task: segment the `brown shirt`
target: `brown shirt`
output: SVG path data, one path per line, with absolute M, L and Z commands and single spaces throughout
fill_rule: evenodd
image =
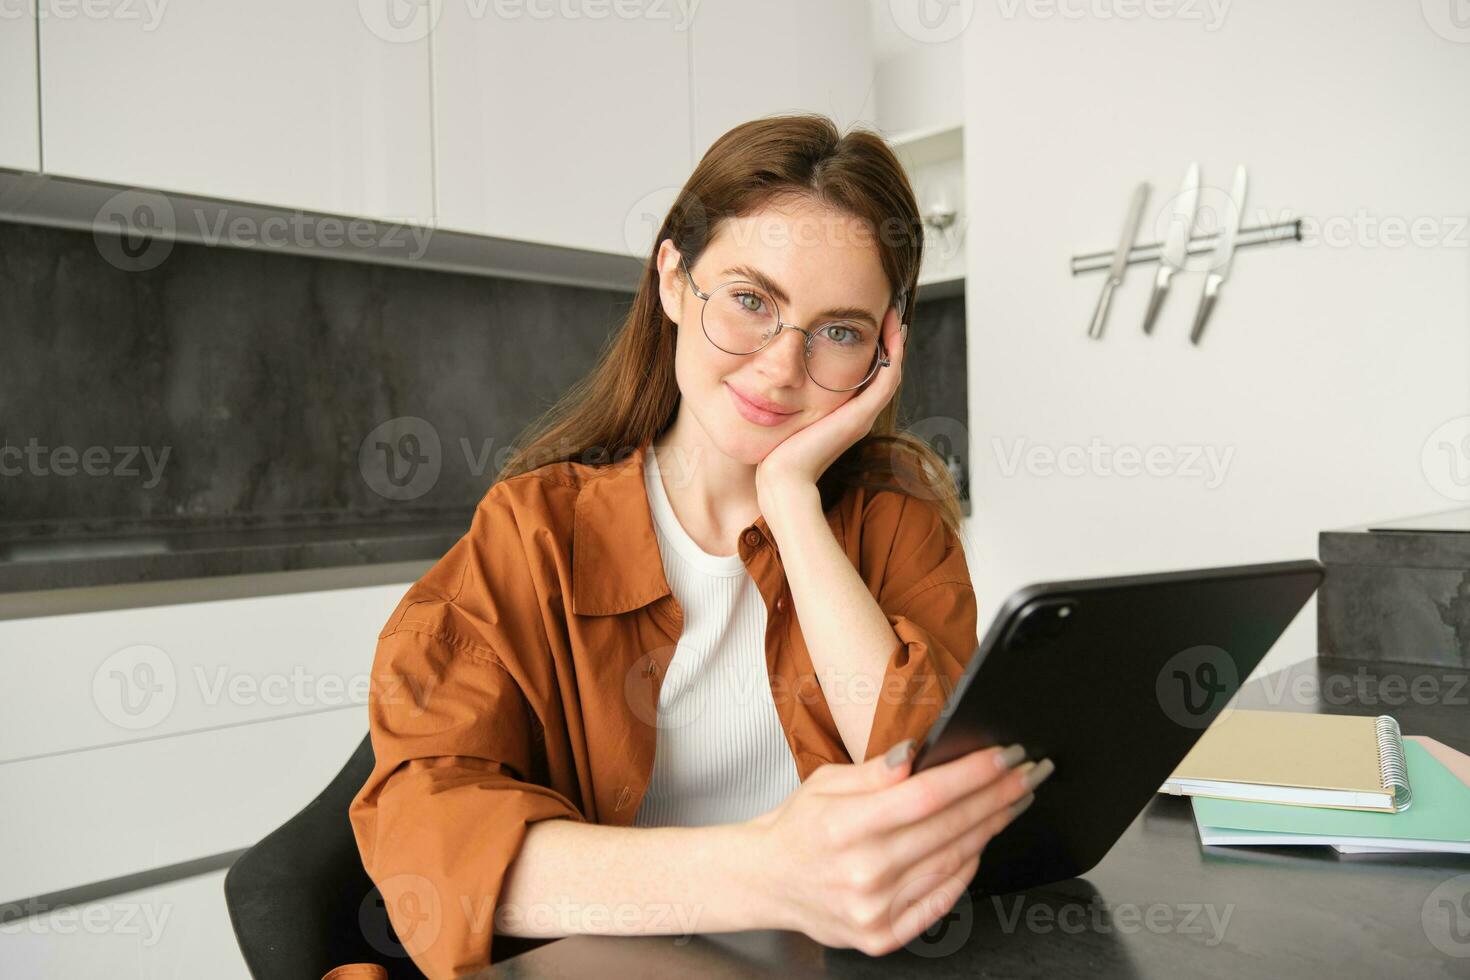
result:
M 491 963 L 492 917 L 504 877 L 532 821 L 560 818 L 631 827 L 653 771 L 659 690 L 681 632 L 683 615 L 665 578 L 643 476 L 647 442 L 622 460 L 600 468 L 571 461 L 551 464 L 494 484 L 477 506 L 469 531 L 404 595 L 379 636 L 368 700 L 375 768 L 348 811 L 365 868 L 380 890 L 398 936 L 427 976 L 447 979 Z M 874 717 L 864 761 L 908 737 L 922 741 L 977 646 L 977 608 L 963 548 L 932 503 L 892 490 L 853 489 L 825 513 L 830 526 L 898 637 L 882 683 L 873 691 Z M 737 551 L 765 600 L 768 616 L 765 646 L 772 698 L 802 781 L 825 763 L 851 763 L 809 658 L 774 538 L 762 516 L 741 532 Z

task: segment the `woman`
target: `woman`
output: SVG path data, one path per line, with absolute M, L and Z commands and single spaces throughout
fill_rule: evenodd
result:
M 908 312 L 920 264 L 923 231 L 908 179 L 880 136 L 860 129 L 843 135 L 823 116 L 783 115 L 738 125 L 711 146 L 665 218 L 630 314 L 595 370 L 540 422 L 479 504 L 470 530 L 403 598 L 379 638 L 369 707 L 376 767 L 349 811 L 362 858 L 413 961 L 432 978 L 473 971 L 534 941 L 573 933 L 676 934 L 760 928 L 799 929 L 822 943 L 878 954 L 901 947 L 947 912 L 973 877 L 983 845 L 1024 807 L 1051 764 L 1021 766 L 1022 747 L 980 751 L 906 779 L 915 742 L 926 734 L 976 646 L 976 603 L 959 537 L 954 483 L 927 444 L 894 433 Z

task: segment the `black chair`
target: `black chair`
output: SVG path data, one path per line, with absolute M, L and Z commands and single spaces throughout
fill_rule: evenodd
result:
M 247 967 L 254 978 L 318 980 L 334 966 L 356 961 L 381 964 L 392 980 L 425 980 L 396 937 L 379 893 L 363 867 L 347 815 L 348 805 L 371 773 L 375 757 L 367 735 L 346 764 L 326 788 L 301 811 L 238 858 L 226 874 L 224 888 L 232 926 Z
M 383 966 L 391 980 L 425 980 L 397 937 L 376 886 L 363 868 L 347 813 L 350 802 L 370 776 L 375 760 L 369 736 L 365 736 L 344 767 L 320 794 L 291 819 L 240 856 L 225 875 L 224 889 L 232 925 L 247 968 L 256 980 L 318 980 L 334 966 L 365 961 Z M 491 950 L 496 964 L 556 940 L 552 939 L 497 935 Z

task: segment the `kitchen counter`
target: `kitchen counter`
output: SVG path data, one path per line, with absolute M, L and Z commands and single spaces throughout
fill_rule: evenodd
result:
M 462 514 L 432 513 L 422 517 L 366 520 L 317 516 L 309 519 L 147 522 L 142 521 L 89 528 L 12 529 L 0 532 L 0 599 L 16 597 L 16 593 L 175 582 L 194 579 L 391 565 L 387 580 L 399 580 L 419 567 L 425 568 L 444 553 L 468 530 L 472 511 L 467 507 Z M 311 575 L 312 588 L 332 587 L 332 575 Z M 363 575 L 340 576 L 345 584 L 361 584 Z

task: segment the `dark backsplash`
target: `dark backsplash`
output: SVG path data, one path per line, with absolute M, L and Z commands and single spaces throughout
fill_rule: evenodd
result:
M 239 522 L 332 521 L 464 513 L 481 499 L 520 431 L 590 368 L 631 303 L 626 293 L 278 253 L 177 243 L 157 268 L 125 272 L 102 257 L 91 233 L 0 222 L 0 444 L 28 452 L 0 456 L 0 525 L 54 532 Z M 928 419 L 918 430 L 942 450 L 967 418 L 963 296 L 921 302 L 915 321 L 901 414 L 909 421 Z M 438 474 L 398 471 L 399 484 L 386 477 L 387 456 L 437 458 Z M 952 447 L 968 467 L 962 437 Z

